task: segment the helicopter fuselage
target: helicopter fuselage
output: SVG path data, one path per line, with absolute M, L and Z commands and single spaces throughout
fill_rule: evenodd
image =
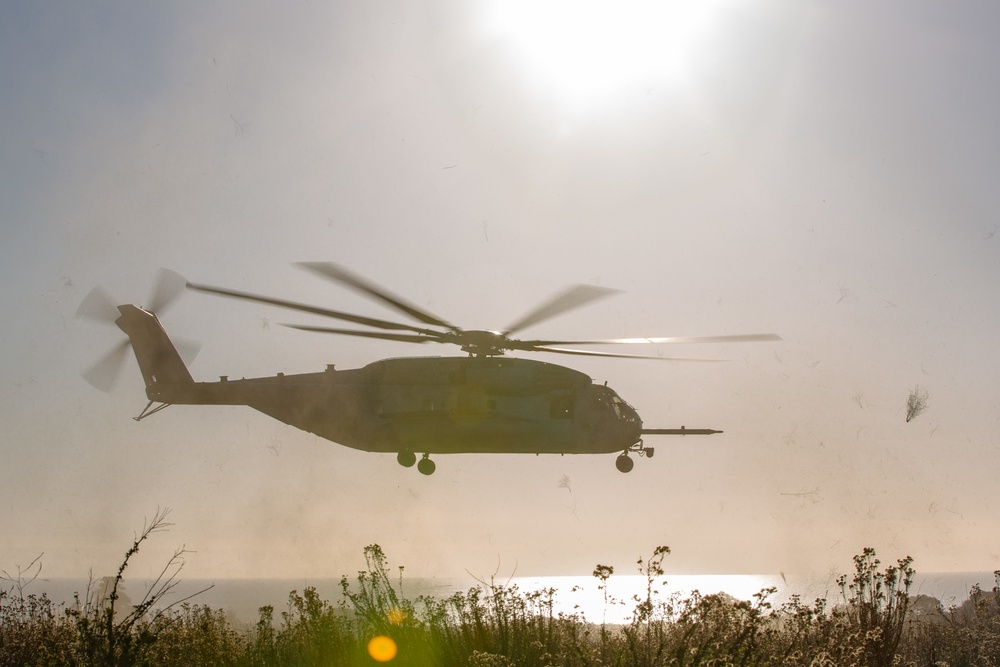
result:
M 222 377 L 218 382 L 196 382 L 188 385 L 146 383 L 149 400 L 175 404 L 247 405 L 289 425 L 352 448 L 371 452 L 458 453 L 620 453 L 639 440 L 642 425 L 636 411 L 607 386 L 594 384 L 586 374 L 565 367 L 535 360 L 498 357 L 413 357 L 379 360 L 359 369 L 337 370 L 331 365 L 324 372 L 234 380 Z

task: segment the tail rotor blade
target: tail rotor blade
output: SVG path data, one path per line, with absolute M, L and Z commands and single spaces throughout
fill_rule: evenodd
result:
M 174 346 L 179 355 L 186 365 L 190 365 L 197 356 L 200 350 L 201 346 L 200 342 L 184 339 L 177 339 L 173 339 Z
M 186 288 L 187 281 L 184 277 L 177 273 L 166 269 L 160 269 L 155 287 L 149 303 L 148 308 L 151 312 L 159 314 L 170 306 Z
M 131 343 L 126 339 L 114 347 L 94 364 L 82 373 L 83 378 L 94 387 L 106 393 L 110 392 L 117 380 L 125 360 L 127 352 Z
M 91 290 L 80 304 L 75 314 L 77 318 L 87 319 L 103 323 L 114 323 L 120 314 L 111 297 L 101 287 L 96 287 Z

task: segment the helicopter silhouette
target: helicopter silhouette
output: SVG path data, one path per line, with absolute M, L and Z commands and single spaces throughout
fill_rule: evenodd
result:
M 299 266 L 405 314 L 414 324 L 384 320 L 256 294 L 188 282 L 177 274 L 164 271 L 148 308 L 128 304 L 116 306 L 98 287 L 81 303 L 77 316 L 115 323 L 129 337 L 83 375 L 90 383 L 107 392 L 131 345 L 150 401 L 135 420 L 139 421 L 171 405 L 246 405 L 285 423 L 347 447 L 370 452 L 396 453 L 398 463 L 430 476 L 437 468 L 430 455 L 464 453 L 569 454 L 616 454 L 617 470 L 629 473 L 635 465 L 630 455 L 652 457 L 655 451 L 641 440 L 648 435 L 707 435 L 722 432 L 714 429 L 644 428 L 638 412 L 605 383 L 599 385 L 583 372 L 552 363 L 506 356 L 506 352 L 530 352 L 667 361 L 719 361 L 584 350 L 563 346 L 750 342 L 782 340 L 775 334 L 582 340 L 518 339 L 515 333 L 618 291 L 590 285 L 575 285 L 549 299 L 502 331 L 463 329 L 332 263 L 303 263 Z M 354 329 L 296 324 L 284 325 L 302 331 L 420 344 L 434 343 L 458 346 L 467 356 L 388 358 L 343 371 L 330 364 L 321 372 L 234 380 L 224 375 L 214 382 L 196 382 L 156 316 L 185 290 L 253 302 L 348 322 L 366 328 Z

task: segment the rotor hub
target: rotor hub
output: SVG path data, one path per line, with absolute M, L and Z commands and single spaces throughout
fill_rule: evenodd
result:
M 509 340 L 502 332 L 486 330 L 469 330 L 455 333 L 456 343 L 460 345 L 462 350 L 473 356 L 499 356 L 504 354 L 506 350 L 510 349 Z

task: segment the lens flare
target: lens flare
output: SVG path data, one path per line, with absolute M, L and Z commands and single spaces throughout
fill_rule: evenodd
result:
M 371 639 L 367 646 L 368 652 L 371 658 L 378 662 L 388 662 L 394 659 L 397 653 L 397 646 L 394 640 L 386 636 L 380 635 Z

